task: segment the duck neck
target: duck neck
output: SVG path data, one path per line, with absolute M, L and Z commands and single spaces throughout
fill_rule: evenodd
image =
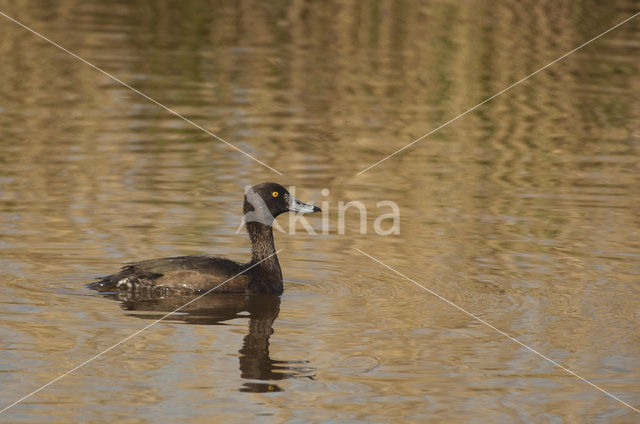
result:
M 248 272 L 251 277 L 251 282 L 249 286 L 249 291 L 263 293 L 279 294 L 283 292 L 283 287 L 281 269 L 276 254 L 273 235 L 273 231 L 271 225 L 267 225 L 260 222 L 248 222 L 246 226 L 252 245 L 252 256 L 249 266 L 253 266 Z

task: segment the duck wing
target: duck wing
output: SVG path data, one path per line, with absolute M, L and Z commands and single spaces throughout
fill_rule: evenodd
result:
M 91 284 L 90 287 L 99 291 L 146 290 L 160 288 L 189 293 L 206 291 L 220 285 L 216 292 L 244 292 L 250 280 L 248 275 L 240 274 L 247 266 L 225 258 L 202 256 L 182 256 L 176 257 L 146 260 L 126 265 L 117 273 L 106 276 Z

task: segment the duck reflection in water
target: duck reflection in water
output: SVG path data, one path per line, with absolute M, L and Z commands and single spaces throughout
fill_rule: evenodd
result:
M 281 300 L 279 296 L 232 294 L 209 294 L 194 301 L 166 319 L 196 325 L 226 325 L 225 321 L 248 318 L 249 322 L 248 329 L 239 352 L 239 368 L 242 379 L 247 380 L 239 390 L 245 392 L 275 392 L 283 390 L 275 382 L 291 378 L 315 378 L 315 370 L 307 365 L 308 361 L 280 361 L 271 359 L 269 349 L 269 341 L 273 331 L 273 324 L 278 316 Z M 177 309 L 196 297 L 194 296 L 149 297 L 137 298 L 131 294 L 116 293 L 104 294 L 109 297 L 122 302 L 122 308 L 131 312 L 127 315 L 150 320 L 156 320 Z

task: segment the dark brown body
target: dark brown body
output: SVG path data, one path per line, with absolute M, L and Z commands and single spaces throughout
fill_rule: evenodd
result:
M 120 272 L 104 277 L 89 286 L 101 291 L 127 291 L 136 292 L 160 290 L 178 294 L 207 292 L 281 294 L 283 290 L 282 272 L 276 254 L 271 224 L 277 215 L 290 210 L 300 211 L 294 207 L 306 207 L 308 212 L 320 211 L 319 208 L 304 204 L 294 199 L 283 186 L 272 183 L 265 183 L 252 187 L 246 195 L 243 210 L 245 217 L 250 213 L 253 220 L 245 223 L 251 241 L 252 257 L 248 263 L 240 263 L 224 258 L 204 256 L 187 256 L 147 260 L 130 264 L 122 268 Z M 248 196 L 258 201 L 247 200 Z

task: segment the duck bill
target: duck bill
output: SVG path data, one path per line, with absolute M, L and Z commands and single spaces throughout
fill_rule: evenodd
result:
M 289 209 L 290 211 L 302 213 L 307 213 L 320 212 L 321 210 L 320 208 L 309 204 L 304 203 L 294 198 L 291 198 Z

